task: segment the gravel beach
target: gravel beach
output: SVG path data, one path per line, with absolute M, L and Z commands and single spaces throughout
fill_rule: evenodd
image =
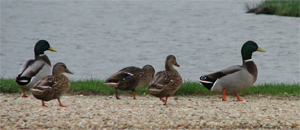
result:
M 10 94 L 0 93 L 0 114 L 1 116 L 0 129 L 186 129 L 217 128 L 243 128 L 254 129 L 258 128 L 269 129 L 300 129 L 300 106 L 299 97 L 259 96 L 261 95 L 249 96 L 241 96 L 241 98 L 249 102 L 236 102 L 235 96 L 228 96 L 228 100 L 234 100 L 231 102 L 225 102 L 221 101 L 220 95 L 204 96 L 170 97 L 166 106 L 157 98 L 147 95 L 141 96 L 137 96 L 137 100 L 133 100 L 131 96 L 120 95 L 121 100 L 116 100 L 114 96 L 100 96 L 66 95 L 61 98 L 62 103 L 69 107 L 60 107 L 56 99 L 45 103 L 49 107 L 42 107 L 41 101 L 34 98 L 31 94 L 29 98 L 20 98 L 20 94 Z

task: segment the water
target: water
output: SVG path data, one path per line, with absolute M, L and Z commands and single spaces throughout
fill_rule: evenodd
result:
M 1 71 L 0 76 L 7 78 L 15 78 L 22 64 L 29 59 L 34 57 L 33 50 L 34 44 L 40 39 L 46 39 L 58 52 L 46 52 L 52 63 L 64 62 L 74 75 L 65 74 L 72 80 L 91 79 L 105 79 L 115 72 L 127 66 L 136 66 L 141 67 L 146 64 L 152 64 L 157 72 L 164 69 L 164 62 L 167 55 L 171 54 L 175 55 L 180 66 L 176 68 L 185 80 L 196 81 L 202 75 L 210 73 L 231 65 L 238 65 L 242 63 L 240 51 L 242 45 L 248 40 L 256 41 L 259 46 L 268 52 L 254 52 L 253 58 L 258 67 L 259 73 L 256 84 L 269 83 L 290 83 L 299 82 L 299 18 L 266 15 L 245 14 L 244 1 L 159 1 L 54 1 L 1 1 Z

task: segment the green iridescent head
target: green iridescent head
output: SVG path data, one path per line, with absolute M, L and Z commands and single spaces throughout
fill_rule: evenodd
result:
M 256 51 L 265 52 L 266 52 L 265 50 L 261 48 L 253 41 L 247 41 L 242 47 L 241 52 L 243 60 L 247 60 L 252 58 L 252 53 Z
M 45 51 L 48 50 L 55 52 L 57 51 L 51 47 L 50 48 L 50 44 L 45 40 L 39 40 L 36 44 L 34 49 L 35 55 L 37 58 L 40 54 L 44 54 Z

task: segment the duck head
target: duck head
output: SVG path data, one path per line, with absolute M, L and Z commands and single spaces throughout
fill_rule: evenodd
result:
M 52 74 L 54 75 L 58 75 L 64 73 L 74 74 L 72 72 L 68 70 L 65 64 L 61 62 L 58 63 L 56 63 L 53 68 Z
M 244 61 L 252 58 L 252 53 L 256 51 L 265 52 L 266 52 L 265 50 L 261 48 L 253 41 L 247 41 L 242 47 L 241 52 L 243 60 Z
M 174 55 L 171 55 L 167 56 L 165 63 L 165 69 L 168 70 L 174 69 L 173 66 L 174 65 L 178 67 L 179 67 L 181 66 L 177 63 L 176 58 Z
M 50 48 L 50 44 L 45 40 L 39 40 L 36 44 L 34 49 L 35 55 L 37 58 L 40 54 L 44 54 L 45 51 L 48 50 L 55 52 L 57 51 L 51 47 Z
M 153 77 L 155 73 L 155 69 L 150 65 L 145 65 L 145 67 L 144 65 L 142 69 L 146 71 L 146 72 L 151 74 L 152 76 Z

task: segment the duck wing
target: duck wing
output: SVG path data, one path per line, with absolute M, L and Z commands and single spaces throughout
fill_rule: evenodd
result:
M 243 69 L 242 66 L 238 65 L 234 65 L 218 71 L 210 74 L 201 76 L 199 80 L 199 82 L 201 82 L 204 86 L 210 90 L 213 85 L 217 79 L 219 79 L 227 75 L 241 71 Z
M 16 81 L 18 85 L 23 86 L 28 86 L 26 85 L 33 87 L 35 83 L 39 81 L 42 78 L 50 74 L 51 70 L 51 65 L 50 61 L 46 55 L 40 55 L 39 58 L 35 59 L 28 60 L 21 68 L 19 73 L 15 81 Z
M 48 75 L 50 76 L 47 76 L 43 78 L 39 81 L 38 81 L 34 87 L 33 86 L 32 91 L 44 92 L 46 90 L 52 89 L 59 83 L 55 82 L 55 81 L 54 77 L 52 75 Z
M 119 83 L 121 81 L 127 80 L 132 78 L 138 75 L 143 72 L 144 72 L 143 70 L 137 67 L 130 66 L 132 67 L 127 67 L 120 70 L 111 76 L 107 79 L 106 79 L 104 83 L 108 84 L 111 83 Z
M 174 80 L 171 80 L 170 75 L 168 75 L 167 71 L 161 71 L 157 73 L 154 77 L 148 88 L 149 89 L 155 89 L 160 90 L 164 88 L 166 86 L 171 82 Z
M 31 81 L 32 77 L 36 76 L 42 69 L 44 67 L 45 63 L 38 60 L 28 60 L 21 68 L 21 70 L 17 77 L 16 76 L 16 81 L 18 85 L 23 85 L 21 86 L 29 84 Z

